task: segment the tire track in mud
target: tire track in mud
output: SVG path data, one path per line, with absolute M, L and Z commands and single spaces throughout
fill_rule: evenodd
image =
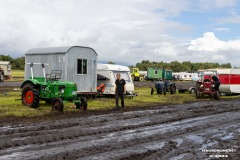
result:
M 122 159 L 135 158 L 140 159 L 153 156 L 154 154 L 163 155 L 162 152 L 170 152 L 166 150 L 175 148 L 177 143 L 167 139 L 177 137 L 202 130 L 206 130 L 217 125 L 232 124 L 239 124 L 240 120 L 239 113 L 240 108 L 238 99 L 231 101 L 218 101 L 200 102 L 182 105 L 161 106 L 151 110 L 125 112 L 94 116 L 83 118 L 75 118 L 53 122 L 46 122 L 30 126 L 26 126 L 13 128 L 3 128 L 0 132 L 0 159 L 67 159 L 88 158 L 92 159 L 101 157 L 104 159 L 112 159 L 114 155 L 116 159 Z M 186 153 L 187 156 L 192 156 L 190 155 Z
M 33 124 L 32 126 L 25 126 L 6 128 L 8 127 L 3 127 L 0 131 L 0 136 L 3 135 L 9 135 L 19 133 L 24 133 L 26 136 L 26 132 L 32 131 L 53 130 L 53 129 L 68 128 L 81 125 L 82 126 L 98 126 L 100 122 L 100 124 L 106 123 L 110 121 L 122 120 L 138 118 L 139 117 L 145 117 L 146 115 L 151 116 L 149 115 L 170 114 L 175 112 L 190 112 L 197 113 L 197 114 L 193 116 L 201 116 L 204 113 L 209 115 L 228 111 L 239 110 L 238 104 L 238 100 L 234 102 L 231 102 L 233 106 L 230 108 L 227 106 L 229 102 L 227 101 L 216 101 L 202 102 L 198 102 L 182 105 L 175 105 L 155 107 L 155 109 L 139 111 L 133 111 L 129 112 L 117 113 L 106 114 L 94 116 L 79 118 L 70 118 L 66 120 L 59 120 L 52 122 L 45 122 L 37 124 Z M 183 114 L 181 113 L 181 117 L 188 114 Z
M 200 108 L 193 110 L 192 108 L 192 114 L 188 114 L 183 117 L 185 111 L 178 110 L 178 113 L 173 113 L 177 111 L 175 109 L 171 110 L 167 110 L 163 109 L 164 111 L 159 110 L 153 111 L 155 110 L 146 111 L 150 117 L 146 120 L 145 118 L 142 123 L 142 117 L 147 114 L 142 111 L 137 111 L 137 115 L 129 116 L 131 114 L 126 114 L 127 117 L 123 116 L 124 117 L 119 117 L 115 119 L 115 123 L 109 124 L 108 123 L 113 120 L 112 118 L 106 119 L 105 118 L 101 119 L 97 119 L 93 122 L 84 124 L 78 123 L 74 123 L 58 124 L 55 126 L 43 126 L 39 126 L 38 128 L 32 127 L 23 128 L 19 128 L 2 132 L 0 138 L 4 139 L 5 145 L 1 145 L 4 142 L 0 141 L 0 148 L 5 148 L 13 146 L 17 145 L 21 145 L 21 141 L 26 141 L 30 142 L 37 143 L 36 138 L 39 138 L 39 143 L 42 143 L 42 139 L 41 136 L 58 134 L 58 138 L 53 136 L 52 138 L 47 141 L 55 141 L 59 139 L 67 138 L 71 138 L 71 136 L 82 136 L 91 134 L 106 133 L 118 130 L 120 131 L 123 130 L 131 129 L 144 126 L 147 126 L 175 121 L 188 118 L 197 117 L 203 115 L 208 115 L 215 114 L 210 111 L 214 110 L 208 106 L 204 108 L 204 112 L 200 112 Z M 222 108 L 221 112 L 226 111 L 235 111 L 235 107 L 230 110 L 226 107 L 224 111 Z M 11 143 L 12 144 L 7 144 L 7 139 L 11 139 Z M 162 117 L 168 117 L 167 119 L 163 118 L 158 118 L 160 113 Z M 76 134 L 69 134 L 66 136 L 65 134 L 69 132 L 72 132 Z M 62 128 L 61 132 L 58 128 Z M 62 132 L 64 135 L 60 136 Z M 104 127 L 99 127 L 100 125 Z M 208 112 L 207 114 L 204 113 Z M 15 133 L 12 135 L 10 134 Z M 168 114 L 171 113 L 171 115 Z M 111 117 L 111 115 L 108 116 Z
M 7 82 L 2 82 L 0 83 L 0 87 L 20 87 L 21 83 L 22 82 L 9 82 L 5 81 Z

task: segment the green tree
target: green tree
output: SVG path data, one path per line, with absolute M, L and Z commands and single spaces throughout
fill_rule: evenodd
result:
M 25 62 L 25 57 L 12 58 L 11 56 L 7 55 L 8 56 L 4 55 L 0 55 L 0 60 L 3 61 L 10 61 L 11 65 L 12 65 L 12 69 L 15 69 L 24 70 Z
M 3 61 L 12 61 L 13 59 L 11 56 L 7 55 L 8 56 L 4 55 L 0 55 L 0 60 Z
M 25 57 L 21 57 L 14 59 L 11 61 L 12 67 L 14 69 L 24 70 L 25 61 Z
M 230 68 L 232 67 L 230 63 L 223 64 L 208 62 L 199 62 L 193 63 L 189 61 L 180 62 L 176 61 L 171 61 L 173 62 L 168 63 L 161 61 L 162 62 L 157 62 L 155 61 L 151 62 L 148 60 L 142 60 L 142 62 L 140 62 L 136 63 L 135 67 L 139 68 L 140 70 L 144 70 L 146 71 L 148 67 L 160 68 L 171 69 L 174 71 L 172 72 L 195 72 L 201 69 L 219 68 Z
M 114 62 L 110 61 L 109 60 L 108 64 L 116 64 Z

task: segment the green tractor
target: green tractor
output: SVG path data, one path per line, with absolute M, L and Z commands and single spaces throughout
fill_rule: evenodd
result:
M 132 71 L 131 76 L 133 81 L 144 81 L 144 75 L 141 75 L 139 72 L 139 68 L 133 68 Z
M 39 106 L 39 102 L 40 100 L 44 100 L 47 104 L 51 104 L 52 106 L 52 110 L 64 111 L 63 110 L 64 106 L 63 102 L 71 102 L 75 103 L 77 109 L 83 108 L 83 110 L 87 110 L 87 101 L 85 97 L 80 97 L 77 93 L 77 87 L 76 83 L 72 82 L 60 82 L 62 71 L 60 70 L 54 70 L 49 74 L 45 74 L 45 65 L 49 65 L 50 64 L 32 63 L 27 63 L 25 64 L 30 65 L 31 75 L 31 77 L 23 82 L 20 87 L 22 90 L 21 98 L 22 100 L 22 104 L 31 107 L 36 108 Z M 43 77 L 34 77 L 33 74 L 33 65 L 41 65 L 43 70 Z

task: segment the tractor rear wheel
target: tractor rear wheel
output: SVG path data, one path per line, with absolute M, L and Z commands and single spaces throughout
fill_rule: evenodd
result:
M 0 72 L 0 82 L 4 82 L 4 73 L 2 72 Z
M 52 110 L 55 111 L 55 110 L 60 111 L 62 112 L 63 110 L 63 106 L 64 108 L 63 102 L 61 98 L 54 98 L 52 101 Z
M 39 93 L 37 89 L 36 89 L 31 85 L 25 85 L 22 90 L 22 94 L 21 96 L 22 100 L 22 104 L 28 106 L 35 108 L 37 108 L 39 104 Z
M 153 95 L 154 92 L 154 88 L 151 88 L 151 93 L 150 91 L 151 95 Z
M 80 101 L 81 99 L 81 107 L 83 107 L 83 110 L 86 110 L 88 105 L 87 103 L 87 99 L 85 97 L 81 97 Z
M 139 77 L 140 82 L 141 81 L 144 81 L 144 77 Z
M 170 89 L 170 94 L 175 94 L 176 92 L 176 87 L 175 86 L 171 86 Z
M 163 92 L 163 94 L 166 95 L 166 89 L 164 87 Z

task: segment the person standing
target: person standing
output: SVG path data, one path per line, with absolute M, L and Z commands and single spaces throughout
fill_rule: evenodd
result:
M 119 97 L 121 100 L 121 105 L 123 109 L 124 107 L 124 95 L 126 92 L 126 83 L 124 79 L 121 79 L 121 77 L 120 73 L 118 73 L 116 74 L 115 89 L 115 93 L 116 105 L 116 109 L 120 108 L 119 105 Z
M 214 82 L 214 89 L 217 91 L 219 91 L 219 87 L 221 83 L 220 82 L 219 78 L 215 75 L 214 75 L 211 77 Z

